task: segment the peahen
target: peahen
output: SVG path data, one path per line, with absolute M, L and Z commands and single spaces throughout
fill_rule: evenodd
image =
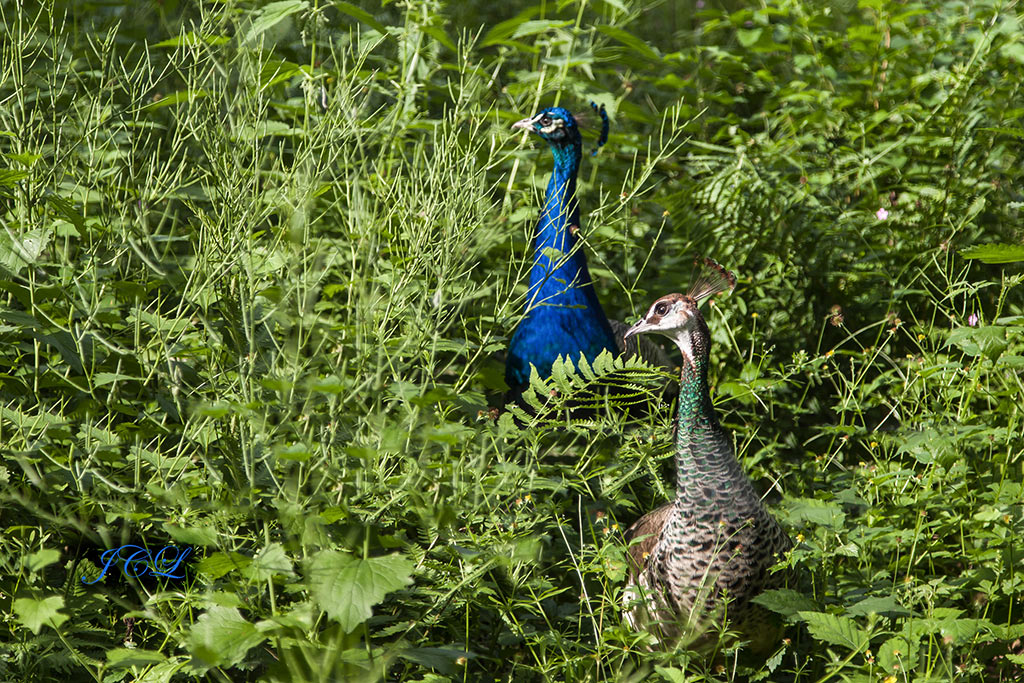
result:
M 547 186 L 545 202 L 534 236 L 533 263 L 530 276 L 525 316 L 513 334 L 506 359 L 507 400 L 517 400 L 528 385 L 532 364 L 541 377 L 547 377 L 557 356 L 577 362 L 581 353 L 590 363 L 605 349 L 613 354 L 639 355 L 651 364 L 671 368 L 667 355 L 656 345 L 646 340 L 624 341 L 623 334 L 629 326 L 608 319 L 595 292 L 578 233 L 580 226 L 579 208 L 576 196 L 577 177 L 582 156 L 582 139 L 577 121 L 569 111 L 560 107 L 549 107 L 512 125 L 513 129 L 524 129 L 532 131 L 548 142 L 554 158 L 554 168 Z M 591 104 L 602 118 L 602 131 L 598 146 L 607 140 L 609 122 L 604 109 Z
M 635 628 L 649 627 L 664 641 L 699 641 L 723 616 L 751 641 L 754 651 L 770 648 L 776 635 L 768 613 L 750 600 L 779 579 L 768 570 L 791 545 L 789 538 L 763 505 L 735 455 L 730 436 L 720 425 L 710 397 L 708 382 L 710 332 L 698 306 L 703 299 L 735 286 L 735 276 L 710 259 L 704 259 L 700 274 L 687 295 L 671 294 L 655 301 L 644 318 L 629 329 L 625 336 L 654 332 L 671 338 L 683 355 L 675 438 L 677 486 L 673 501 L 641 518 L 626 531 L 633 572 L 627 592 L 626 620 Z

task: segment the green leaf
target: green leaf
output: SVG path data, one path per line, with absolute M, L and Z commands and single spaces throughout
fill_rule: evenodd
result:
M 801 498 L 787 500 L 784 505 L 791 523 L 797 524 L 806 523 L 837 529 L 842 527 L 845 520 L 845 514 L 839 505 L 832 502 L 815 499 Z
M 195 90 L 179 91 L 163 97 L 155 101 L 149 102 L 141 107 L 142 111 L 154 110 L 178 104 L 182 102 L 189 102 L 195 99 L 209 97 L 209 91 L 201 90 Z
M 791 589 L 785 588 L 767 590 L 753 598 L 754 602 L 772 611 L 788 618 L 802 611 L 814 611 L 816 606 L 812 600 L 803 594 Z
M 655 671 L 659 674 L 669 683 L 688 683 L 689 680 L 686 675 L 685 672 L 677 668 L 671 668 L 660 666 L 656 666 Z
M 960 251 L 961 256 L 967 259 L 979 260 L 987 264 L 997 264 L 1012 263 L 1024 261 L 1024 245 L 1003 244 L 993 243 L 974 246 Z
M 252 24 L 245 38 L 246 43 L 253 41 L 258 35 L 266 31 L 291 15 L 304 10 L 309 6 L 307 0 L 281 0 L 265 5 L 259 12 Z
M 907 616 L 911 616 L 911 611 L 899 604 L 895 597 L 891 596 L 877 596 L 866 598 L 847 608 L 846 613 L 851 616 L 866 616 L 873 613 L 892 617 Z
M 833 645 L 840 646 L 850 650 L 859 651 L 866 647 L 870 640 L 870 635 L 867 631 L 861 630 L 851 618 L 841 617 L 826 613 L 802 611 L 797 614 L 807 625 L 809 631 L 816 640 Z
M 336 9 L 369 26 L 384 35 L 390 35 L 388 29 L 370 14 L 364 10 L 356 6 L 342 0 L 335 0 L 332 4 Z
M 630 33 L 618 27 L 607 25 L 599 25 L 595 28 L 601 33 L 629 47 L 633 52 L 652 60 L 661 60 L 660 55 L 650 46 L 646 42 Z
M 196 567 L 201 572 L 213 579 L 217 579 L 236 569 L 245 569 L 252 561 L 252 559 L 236 552 L 217 552 L 205 557 L 197 563 Z
M 255 625 L 247 621 L 236 608 L 214 606 L 200 616 L 192 627 L 187 639 L 189 651 L 198 662 L 208 668 L 216 666 L 229 667 L 241 662 L 250 649 L 258 645 L 267 638 L 257 630 Z
M 145 667 L 162 662 L 166 660 L 166 656 L 159 652 L 154 651 L 124 648 L 113 648 L 106 652 L 107 660 L 111 668 L 116 669 L 137 666 Z
M 525 21 L 516 28 L 512 35 L 512 39 L 520 38 L 541 33 L 548 32 L 562 28 L 571 24 L 572 22 L 568 20 L 550 20 L 542 19 L 538 20 Z
M 422 666 L 431 668 L 449 676 L 453 675 L 457 671 L 456 663 L 460 658 L 473 659 L 476 655 L 461 649 L 440 647 L 420 647 L 401 650 L 399 656 Z
M 214 46 L 225 44 L 230 41 L 230 37 L 217 35 L 197 34 L 193 30 L 179 36 L 153 44 L 152 47 L 160 48 L 169 47 L 177 47 L 181 45 L 195 46 L 200 44 L 204 44 Z
M 372 606 L 381 602 L 387 594 L 411 583 L 414 564 L 411 560 L 399 554 L 365 559 L 358 559 L 347 553 L 333 550 L 324 550 L 314 555 L 307 565 L 310 592 L 317 602 L 346 632 L 350 632 L 372 616 Z
M 54 549 L 45 548 L 27 556 L 25 566 L 29 572 L 34 573 L 39 571 L 47 566 L 56 562 L 60 559 L 60 552 Z
M 913 670 L 917 663 L 919 647 L 916 643 L 912 644 L 905 638 L 897 636 L 886 641 L 878 648 L 877 655 L 879 664 L 886 673 L 893 673 L 899 671 L 908 671 Z
M 54 595 L 43 599 L 27 598 L 20 598 L 13 601 L 13 608 L 19 623 L 28 628 L 35 634 L 39 633 L 43 625 L 56 629 L 67 620 L 68 616 L 58 613 L 64 605 L 63 597 Z
M 259 581 L 266 580 L 276 575 L 294 576 L 293 565 L 280 543 L 275 542 L 268 545 L 259 552 L 253 559 L 251 564 L 247 567 L 246 572 L 252 579 Z

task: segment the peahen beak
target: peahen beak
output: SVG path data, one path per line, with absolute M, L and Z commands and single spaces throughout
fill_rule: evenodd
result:
M 632 336 L 645 331 L 648 325 L 646 319 L 641 319 L 631 327 L 625 332 L 623 336 L 623 340 L 627 339 Z
M 533 130 L 534 117 L 528 117 L 514 123 L 511 128 L 514 130 L 517 129 L 522 129 Z

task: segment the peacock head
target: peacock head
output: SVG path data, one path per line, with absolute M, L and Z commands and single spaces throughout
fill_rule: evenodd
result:
M 548 107 L 531 116 L 518 121 L 512 125 L 512 129 L 525 129 L 534 132 L 554 147 L 562 147 L 574 145 L 581 145 L 581 137 L 576 119 L 567 109 L 560 107 Z
M 624 339 L 643 333 L 657 333 L 668 337 L 674 341 L 691 364 L 698 349 L 707 350 L 707 326 L 699 309 L 699 304 L 705 299 L 722 291 L 731 290 L 735 285 L 735 275 L 711 259 L 695 260 L 699 272 L 687 294 L 669 294 L 658 299 L 650 307 L 646 315 L 625 333 Z M 695 347 L 695 335 L 701 339 Z

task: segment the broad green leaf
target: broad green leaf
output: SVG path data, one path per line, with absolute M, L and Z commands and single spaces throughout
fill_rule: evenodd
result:
M 311 593 L 319 605 L 348 633 L 372 616 L 372 607 L 382 601 L 387 594 L 410 584 L 414 563 L 400 554 L 364 559 L 359 559 L 348 553 L 332 550 L 326 550 L 316 553 L 307 564 L 308 582 Z
M 994 244 L 977 245 L 960 251 L 961 256 L 967 259 L 981 260 L 983 263 L 994 264 L 1014 263 L 1024 261 L 1024 245 L 1006 244 Z
M 847 608 L 846 613 L 852 616 L 866 616 L 873 613 L 894 617 L 899 616 L 908 616 L 912 613 L 908 609 L 899 604 L 895 597 L 891 596 L 880 596 L 876 597 L 869 597 L 862 600 Z
M 58 550 L 50 548 L 45 548 L 26 556 L 25 567 L 29 572 L 34 573 L 56 562 L 60 559 L 61 554 Z
M 186 639 L 189 651 L 197 661 L 208 667 L 231 667 L 241 662 L 250 649 L 263 642 L 267 637 L 258 631 L 255 625 L 246 620 L 236 608 L 213 606 L 198 618 Z
M 56 629 L 68 619 L 67 615 L 62 614 L 58 611 L 65 606 L 63 597 L 54 595 L 43 599 L 27 598 L 20 598 L 13 601 L 13 608 L 19 623 L 28 628 L 35 634 L 39 633 L 43 625 Z
M 776 613 L 781 614 L 786 617 L 791 617 L 802 611 L 814 611 L 816 606 L 812 600 L 805 595 L 792 589 L 784 588 L 764 591 L 753 599 L 754 602 Z
M 783 504 L 787 511 L 790 522 L 795 524 L 806 523 L 834 528 L 842 528 L 845 518 L 845 514 L 837 503 L 815 499 L 801 498 L 788 500 Z
M 883 670 L 888 673 L 912 671 L 917 663 L 919 646 L 915 643 L 911 644 L 906 638 L 897 636 L 886 640 L 877 651 L 878 661 Z
M 474 659 L 476 655 L 461 649 L 442 647 L 421 647 L 401 650 L 398 656 L 434 670 L 446 675 L 453 675 L 458 669 L 456 662 L 460 659 Z
M 265 5 L 259 12 L 252 24 L 245 38 L 244 42 L 248 43 L 253 41 L 258 35 L 266 31 L 293 14 L 308 9 L 309 3 L 305 0 L 280 0 Z
M 847 617 L 841 617 L 826 613 L 819 612 L 799 611 L 798 617 L 805 622 L 811 634 L 816 640 L 832 645 L 840 646 L 850 650 L 859 651 L 867 646 L 870 640 L 869 633 L 859 628 L 854 620 Z
M 285 576 L 294 576 L 293 566 L 282 545 L 275 542 L 264 547 L 253 559 L 251 564 L 247 567 L 246 572 L 252 579 L 259 581 L 266 580 L 276 575 Z
M 203 558 L 197 563 L 196 568 L 201 572 L 213 579 L 217 579 L 236 569 L 243 569 L 251 563 L 252 559 L 236 552 L 217 552 Z
M 114 648 L 106 651 L 106 657 L 110 667 L 114 669 L 121 668 L 126 668 L 136 666 L 144 667 L 159 663 L 167 660 L 166 656 L 159 652 L 148 650 L 121 648 Z

